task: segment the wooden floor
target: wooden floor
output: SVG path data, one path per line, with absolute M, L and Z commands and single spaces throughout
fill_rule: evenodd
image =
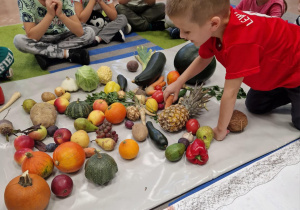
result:
M 2 2 L 1 0 L 0 15 L 0 26 L 3 26 L 17 24 L 21 23 L 19 15 L 18 8 L 17 0 L 12 0 L 6 1 L 8 0 L 3 0 Z M 295 14 L 300 14 L 297 9 L 298 7 L 298 0 L 286 0 L 286 1 L 288 5 L 288 10 L 287 12 Z M 156 2 L 166 2 L 163 0 L 159 0 Z

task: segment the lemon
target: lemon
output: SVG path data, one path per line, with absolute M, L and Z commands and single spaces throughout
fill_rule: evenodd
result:
M 87 132 L 83 130 L 80 130 L 76 131 L 76 132 L 72 134 L 70 141 L 78 144 L 83 148 L 87 148 L 89 144 L 90 140 L 90 139 Z

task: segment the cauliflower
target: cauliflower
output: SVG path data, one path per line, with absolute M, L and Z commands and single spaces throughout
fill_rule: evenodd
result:
M 97 71 L 98 76 L 100 81 L 100 83 L 105 84 L 107 84 L 110 80 L 111 82 L 112 76 L 112 72 L 110 68 L 111 67 L 105 66 L 101 66 Z

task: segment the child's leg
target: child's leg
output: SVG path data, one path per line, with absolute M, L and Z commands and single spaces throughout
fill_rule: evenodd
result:
M 105 43 L 109 43 L 115 35 L 120 30 L 124 28 L 127 24 L 127 19 L 124 14 L 123 16 L 122 13 L 120 16 L 119 14 L 115 20 L 108 23 L 96 36 L 99 36 Z
M 291 101 L 292 109 L 291 108 L 292 121 L 295 127 L 299 130 L 300 130 L 300 85 L 299 87 L 291 89 L 287 89 L 288 95 Z
M 141 17 L 145 19 L 150 23 L 161 20 L 165 18 L 165 4 L 163 3 L 156 3 L 156 4 L 150 7 L 142 13 Z
M 148 20 L 141 16 L 141 13 L 150 8 L 149 6 L 142 6 L 126 5 L 118 4 L 116 7 L 118 14 L 121 14 L 125 15 L 127 19 L 129 24 L 132 26 L 134 32 L 135 31 L 145 31 L 149 29 L 149 24 Z
M 256 114 L 263 114 L 269 112 L 274 109 L 280 106 L 290 103 L 291 101 L 289 97 L 285 88 L 279 88 L 269 91 L 258 91 L 251 89 L 248 91 L 246 101 L 245 103 L 248 110 L 253 113 Z

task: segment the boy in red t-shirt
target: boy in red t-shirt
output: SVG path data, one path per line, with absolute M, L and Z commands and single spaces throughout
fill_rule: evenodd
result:
M 249 111 L 258 114 L 262 114 L 270 111 L 280 106 L 291 103 L 291 109 L 292 121 L 295 127 L 300 130 L 300 31 L 300 27 L 289 23 L 279 18 L 275 18 L 260 14 L 256 14 L 233 9 L 230 5 L 229 0 L 167 0 L 166 9 L 166 13 L 177 27 L 179 28 L 181 37 L 191 41 L 197 46 L 200 46 L 199 55 L 177 80 L 166 88 L 164 94 L 165 100 L 170 94 L 174 94 L 174 101 L 177 100 L 180 87 L 188 80 L 203 70 L 212 60 L 214 55 L 226 69 L 224 92 L 221 100 L 218 124 L 214 129 L 214 136 L 216 140 L 223 140 L 226 136 L 228 132 L 227 128 L 234 109 L 237 94 L 242 83 L 243 82 L 251 88 L 248 93 L 246 101 L 246 105 Z

